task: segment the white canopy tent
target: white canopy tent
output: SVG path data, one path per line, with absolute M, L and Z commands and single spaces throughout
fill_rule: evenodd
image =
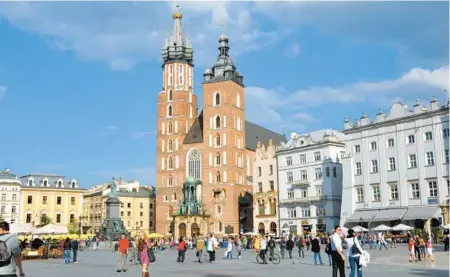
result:
M 374 231 L 380 231 L 384 232 L 387 231 L 392 230 L 392 228 L 382 224 L 383 225 L 380 225 L 372 229 Z
M 10 232 L 16 234 L 31 234 L 35 232 L 37 230 L 32 226 L 33 225 L 29 223 L 21 225 L 14 223 L 10 225 Z
M 356 226 L 349 229 L 353 229 L 354 232 L 359 233 L 364 232 L 368 232 L 369 230 L 361 226 Z
M 413 230 L 413 228 L 404 224 L 399 224 L 395 226 L 391 229 L 394 231 L 408 231 Z
M 67 234 L 68 232 L 68 230 L 66 226 L 55 225 L 53 224 L 49 224 L 45 226 L 38 229 L 33 233 L 39 235 L 48 234 Z

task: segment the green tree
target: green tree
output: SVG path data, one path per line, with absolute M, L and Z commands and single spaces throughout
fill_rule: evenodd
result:
M 43 219 L 42 217 L 40 224 L 35 227 L 42 227 L 52 223 L 52 219 L 50 217 L 46 216 Z
M 78 234 L 79 230 L 79 225 L 78 223 L 75 219 L 71 221 L 67 226 L 69 234 Z

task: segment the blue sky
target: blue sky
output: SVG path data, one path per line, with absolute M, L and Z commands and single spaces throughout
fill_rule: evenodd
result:
M 0 3 L 0 98 L 0 167 L 7 167 L 20 176 L 32 172 L 54 172 L 79 179 L 82 186 L 107 181 L 113 176 L 140 180 L 147 184 L 154 184 L 156 99 L 161 87 L 160 49 L 165 36 L 171 34 L 173 2 L 85 3 L 20 2 L 16 3 Z M 418 98 L 427 106 L 433 94 L 442 102 L 447 100 L 449 47 L 448 2 L 385 2 L 381 3 L 359 2 L 180 2 L 184 30 L 192 39 L 194 48 L 196 93 L 201 96 L 201 79 L 204 69 L 214 64 L 217 53 L 217 37 L 225 30 L 229 36 L 233 59 L 244 76 L 246 87 L 246 119 L 277 131 L 301 133 L 323 128 L 342 129 L 345 115 L 355 121 L 364 111 L 372 118 L 381 107 L 387 112 L 392 102 L 400 100 L 410 105 Z

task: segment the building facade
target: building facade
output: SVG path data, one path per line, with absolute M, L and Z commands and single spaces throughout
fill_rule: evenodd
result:
M 448 173 L 449 159 L 449 125 L 448 121 L 449 109 L 448 103 L 442 106 L 434 97 L 429 106 L 424 107 L 417 101 L 412 110 L 400 103 L 393 104 L 388 114 L 379 111 L 374 120 L 370 120 L 365 114 L 353 124 L 346 119 L 344 132 L 347 136 L 346 149 L 346 155 L 343 161 L 344 181 L 341 223 L 348 226 L 361 225 L 371 228 L 384 224 L 391 226 L 402 222 L 414 227 L 420 228 L 438 226 L 441 221 L 448 223 L 439 205 L 448 207 L 449 187 L 449 177 Z
M 53 224 L 66 226 L 71 222 L 77 222 L 81 219 L 83 204 L 83 194 L 85 190 L 78 187 L 78 181 L 75 179 L 67 179 L 62 175 L 42 173 L 32 173 L 27 175 L 20 177 L 21 185 L 20 218 L 20 224 L 31 223 L 35 226 L 44 225 L 48 218 Z
M 0 191 L 1 195 L 0 202 L 0 212 L 2 220 L 9 222 L 11 224 L 16 223 L 20 223 L 20 204 L 21 184 L 19 178 L 15 174 L 11 173 L 9 169 L 5 169 L 4 171 L 0 171 Z
M 318 234 L 332 231 L 334 226 L 339 223 L 342 193 L 342 167 L 340 159 L 345 150 L 344 135 L 340 132 L 328 130 L 320 130 L 308 134 L 298 135 L 292 132 L 290 141 L 277 148 L 277 153 L 279 184 L 279 214 L 281 231 L 282 235 L 293 234 Z
M 123 222 L 125 228 L 133 235 L 138 231 L 142 230 L 147 233 L 151 233 L 155 232 L 155 192 L 154 188 L 142 185 L 137 181 L 126 181 L 120 178 L 117 182 L 117 196 L 120 202 L 119 216 Z M 106 216 L 106 201 L 108 198 L 111 183 L 96 185 L 91 186 L 84 194 L 83 215 L 83 228 L 85 233 L 98 233 Z
M 201 229 L 217 233 L 237 233 L 242 230 L 251 230 L 253 226 L 251 212 L 248 208 L 252 201 L 251 197 L 252 187 L 246 180 L 251 171 L 248 167 L 251 162 L 254 151 L 256 137 L 277 140 L 284 139 L 281 135 L 245 121 L 245 94 L 242 74 L 238 72 L 229 54 L 229 39 L 224 34 L 219 38 L 219 55 L 214 67 L 205 70 L 202 87 L 203 99 L 203 110 L 198 114 L 197 96 L 193 89 L 193 49 L 189 39 L 184 37 L 181 26 L 182 14 L 178 11 L 173 14 L 174 23 L 173 34 L 164 44 L 162 49 L 163 67 L 163 78 L 162 90 L 158 93 L 156 185 L 158 194 L 156 202 L 156 232 L 164 234 L 174 234 L 174 228 L 194 228 L 183 225 L 175 226 L 173 213 L 178 210 L 184 182 L 189 175 L 202 185 L 196 192 L 202 207 L 202 213 L 210 215 L 210 219 L 207 226 Z M 253 144 L 249 144 L 247 137 L 251 135 Z M 188 233 L 183 229 L 178 233 Z M 249 133 L 247 128 L 251 128 Z
M 262 234 L 268 233 L 278 235 L 278 174 L 277 167 L 276 148 L 271 139 L 266 147 L 263 143 L 258 142 L 257 145 L 253 160 L 253 194 L 254 226 L 254 230 Z

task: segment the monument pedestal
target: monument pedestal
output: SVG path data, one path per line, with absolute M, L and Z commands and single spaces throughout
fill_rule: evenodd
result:
M 125 229 L 122 221 L 119 216 L 120 204 L 120 200 L 116 197 L 109 197 L 106 202 L 106 217 L 103 222 L 100 232 L 103 237 L 107 237 L 113 241 L 118 241 L 121 237 L 122 233 L 129 237 L 129 233 Z

